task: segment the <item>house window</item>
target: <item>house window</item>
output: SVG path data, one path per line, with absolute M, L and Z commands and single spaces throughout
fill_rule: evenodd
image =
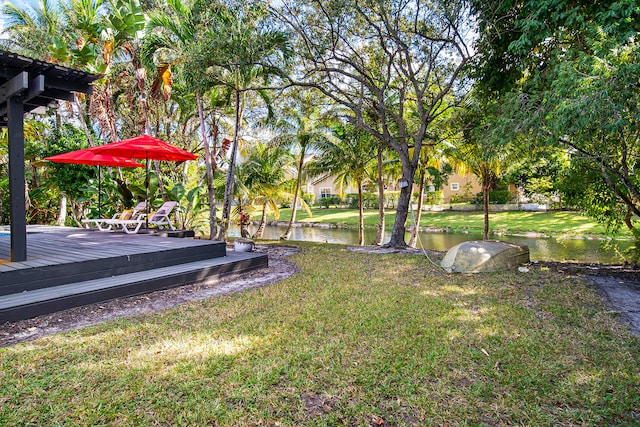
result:
M 331 197 L 331 187 L 324 187 L 320 189 L 320 197 L 322 198 L 326 198 Z
M 459 189 L 459 183 L 451 183 L 450 186 L 451 191 L 459 191 L 460 187 Z

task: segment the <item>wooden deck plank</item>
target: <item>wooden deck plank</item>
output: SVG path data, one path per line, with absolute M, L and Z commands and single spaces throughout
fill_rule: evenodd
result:
M 134 273 L 81 282 L 7 295 L 0 297 L 0 322 L 18 320 L 106 300 L 151 292 L 162 289 L 196 283 L 209 283 L 223 276 L 268 267 L 267 255 L 252 253 L 232 253 L 227 256 Z
M 0 295 L 5 295 L 61 285 L 69 283 L 109 277 L 115 275 L 126 274 L 148 269 L 191 262 L 223 256 L 226 252 L 226 246 L 223 242 L 144 235 L 132 235 L 94 232 L 76 228 L 58 228 L 50 227 L 47 232 L 28 233 L 28 257 L 27 261 L 17 263 L 0 261 Z
M 12 307 L 31 304 L 49 299 L 67 297 L 72 295 L 106 289 L 124 285 L 128 283 L 162 277 L 173 276 L 201 270 L 208 268 L 258 257 L 262 255 L 254 254 L 240 253 L 223 257 L 167 267 L 161 267 L 156 269 L 110 277 L 63 285 L 3 296 L 0 296 L 0 310 Z
M 7 262 L 10 255 L 10 237 L 0 236 L 0 294 L 1 306 L 0 321 L 15 320 L 121 296 L 137 294 L 174 286 L 206 280 L 208 275 L 215 277 L 244 269 L 252 269 L 267 265 L 266 255 L 246 254 L 247 260 L 226 256 L 226 245 L 222 242 L 149 235 L 130 235 L 123 233 L 102 233 L 79 228 L 28 226 L 27 245 L 27 262 Z M 19 304 L 12 308 L 12 303 Z
M 29 232 L 27 238 L 27 249 L 28 261 L 43 259 L 50 261 L 51 265 L 73 261 L 80 261 L 113 256 L 142 253 L 180 247 L 198 246 L 209 242 L 190 239 L 178 239 L 147 235 L 133 235 L 97 232 L 79 228 L 64 227 L 51 231 L 52 227 L 46 232 Z M 3 236 L 0 240 L 0 259 L 8 260 L 10 256 L 10 243 L 9 238 Z M 30 264 L 16 263 L 5 263 L 2 265 L 14 264 L 10 266 L 17 269 L 30 268 Z

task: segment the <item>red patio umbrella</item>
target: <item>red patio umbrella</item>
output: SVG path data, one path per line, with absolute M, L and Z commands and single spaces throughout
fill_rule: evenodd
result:
M 140 136 L 131 138 L 92 148 L 97 154 L 107 154 L 120 157 L 150 160 L 184 161 L 197 159 L 196 155 L 166 142 L 160 139 L 147 135 Z
M 106 154 L 99 154 L 93 151 L 94 147 L 83 149 L 47 157 L 44 159 L 51 161 L 61 163 L 80 164 L 98 166 L 98 176 L 99 180 L 98 193 L 98 216 L 101 217 L 101 166 L 126 167 L 130 168 L 143 167 L 143 165 L 130 159 Z
M 147 135 L 140 136 L 131 138 L 92 148 L 97 153 L 129 158 L 146 159 L 146 175 L 145 184 L 147 207 L 147 221 L 149 210 L 148 194 L 149 180 L 149 160 L 183 161 L 190 160 L 197 160 L 197 155 L 170 144 L 160 139 Z M 148 229 L 148 222 L 145 224 Z

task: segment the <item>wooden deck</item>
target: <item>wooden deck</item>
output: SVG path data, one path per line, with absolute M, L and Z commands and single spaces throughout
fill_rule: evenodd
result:
M 224 242 L 166 237 L 155 235 L 129 235 L 124 233 L 92 231 L 80 228 L 29 226 L 27 236 L 27 262 L 10 262 L 10 236 L 0 234 L 0 321 L 10 321 L 28 318 L 76 306 L 188 284 L 209 281 L 220 276 L 268 266 L 267 256 L 262 254 L 227 252 Z

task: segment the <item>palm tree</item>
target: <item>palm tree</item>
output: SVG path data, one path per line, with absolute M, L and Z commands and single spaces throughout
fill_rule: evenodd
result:
M 210 239 L 216 238 L 217 232 L 217 224 L 214 179 L 215 167 L 208 135 L 205 117 L 205 111 L 202 92 L 207 91 L 206 80 L 198 77 L 199 73 L 196 66 L 192 71 L 188 65 L 191 49 L 196 37 L 196 18 L 190 4 L 181 0 L 167 0 L 167 8 L 149 13 L 149 18 L 145 28 L 146 35 L 143 47 L 143 56 L 148 63 L 152 63 L 156 68 L 157 74 L 151 89 L 151 94 L 156 94 L 161 91 L 167 100 L 173 87 L 172 76 L 172 68 L 178 65 L 182 65 L 183 69 L 181 74 L 191 87 L 195 89 L 195 98 L 201 136 L 204 152 L 207 186 L 208 190 Z
M 443 178 L 450 170 L 449 165 L 443 161 L 443 153 L 435 149 L 435 145 L 431 144 L 426 144 L 420 154 L 420 160 L 417 171 L 418 177 L 418 193 L 414 222 L 411 232 L 410 240 L 408 245 L 411 247 L 416 247 L 417 240 L 422 211 L 424 190 L 427 182 L 427 177 L 429 177 L 429 181 L 437 187 L 442 186 Z
M 10 2 L 5 3 L 2 11 L 5 23 L 5 32 L 9 35 L 10 47 L 32 57 L 42 58 L 48 60 L 54 59 L 49 48 L 53 43 L 55 38 L 62 36 L 63 22 L 64 16 L 57 3 L 46 0 L 41 0 L 37 5 L 20 7 Z
M 236 169 L 236 181 L 240 183 L 237 187 L 245 193 L 239 198 L 246 211 L 246 204 L 261 206 L 261 219 L 257 230 L 254 234 L 253 238 L 261 238 L 265 227 L 268 210 L 275 212 L 277 217 L 279 212 L 278 206 L 281 201 L 290 197 L 290 193 L 285 190 L 288 181 L 294 174 L 294 158 L 285 150 L 281 147 L 268 145 L 260 142 L 252 144 L 244 154 L 245 160 Z M 241 224 L 241 228 L 247 225 Z
M 286 147 L 297 156 L 296 162 L 297 166 L 295 186 L 293 193 L 292 210 L 288 225 L 281 239 L 289 240 L 296 218 L 297 208 L 300 198 L 303 170 L 309 154 L 318 152 L 319 148 L 332 138 L 330 131 L 321 124 L 328 117 L 323 117 L 319 107 L 313 103 L 314 92 L 306 91 L 293 96 L 292 100 L 297 104 L 292 108 L 287 108 L 285 117 L 280 120 L 276 126 L 279 133 L 272 141 L 275 145 Z
M 458 172 L 462 174 L 470 172 L 474 174 L 480 179 L 483 196 L 483 204 L 484 220 L 483 239 L 488 241 L 489 227 L 489 193 L 495 186 L 500 175 L 502 167 L 508 157 L 508 152 L 507 148 L 491 137 L 491 133 L 486 124 L 489 117 L 487 107 L 482 105 L 471 96 L 465 106 L 454 119 L 460 130 L 456 144 L 451 144 L 447 151 L 449 156 Z
M 338 187 L 338 191 L 342 196 L 345 187 L 354 182 L 357 188 L 359 212 L 359 245 L 364 245 L 363 183 L 367 180 L 375 181 L 369 174 L 372 165 L 375 161 L 376 145 L 368 134 L 349 125 L 338 124 L 334 128 L 335 139 L 326 142 L 322 147 L 322 155 L 315 159 L 313 164 L 309 166 L 309 173 L 316 175 L 327 174 L 334 175 Z
M 119 94 L 126 94 L 127 101 L 120 113 L 132 113 L 139 117 L 146 115 L 143 99 L 139 94 L 144 91 L 146 73 L 142 67 L 139 49 L 145 20 L 144 14 L 138 0 L 109 0 L 105 6 L 104 19 L 100 21 L 96 30 L 99 37 L 94 40 L 94 44 L 98 46 L 99 55 L 95 62 L 105 77 L 96 84 L 90 100 L 89 113 L 98 121 L 104 139 L 114 141 L 119 138 L 117 126 L 116 101 Z M 146 123 L 136 123 L 143 131 Z M 137 133 L 134 128 L 133 133 Z
M 266 14 L 263 6 L 247 5 L 239 5 L 227 9 L 215 8 L 203 22 L 202 37 L 195 44 L 193 66 L 208 71 L 210 79 L 214 84 L 224 86 L 232 93 L 234 109 L 234 129 L 223 204 L 222 219 L 220 224 L 218 238 L 224 241 L 228 228 L 233 194 L 236 162 L 244 113 L 247 100 L 247 93 L 256 93 L 268 101 L 268 92 L 263 86 L 276 72 L 276 68 L 269 63 L 280 62 L 289 54 L 286 35 L 264 24 Z

